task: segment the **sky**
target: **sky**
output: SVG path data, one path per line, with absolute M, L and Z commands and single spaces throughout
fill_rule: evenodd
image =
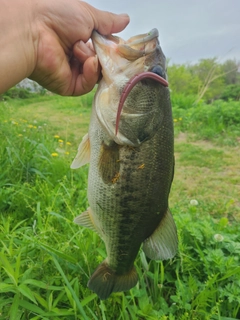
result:
M 116 13 L 127 13 L 131 19 L 130 23 L 124 31 L 117 34 L 126 40 L 132 36 L 150 31 L 152 28 L 157 28 L 159 32 L 159 38 L 162 49 L 171 64 L 195 63 L 201 59 L 217 57 L 219 62 L 221 63 L 228 59 L 235 59 L 240 62 L 240 0 L 135 0 L 84 0 L 98 9 L 109 11 Z

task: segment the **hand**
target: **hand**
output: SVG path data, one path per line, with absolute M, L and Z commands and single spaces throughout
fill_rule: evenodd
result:
M 98 30 L 101 34 L 107 34 L 119 32 L 123 30 L 129 22 L 129 17 L 126 15 L 118 15 L 108 12 L 98 10 L 85 2 L 77 0 L 33 0 L 29 1 L 25 0 L 11 0 L 11 4 L 7 0 L 3 0 L 2 9 L 0 13 L 0 27 L 7 30 L 7 39 L 1 40 L 2 34 L 0 37 L 0 43 L 6 52 L 0 52 L 0 67 L 3 72 L 0 81 L 0 92 L 5 90 L 27 76 L 49 90 L 62 95 L 81 95 L 90 91 L 94 86 L 99 78 L 100 68 L 97 57 L 90 43 L 88 42 L 94 29 Z M 6 18 L 12 16 L 11 20 Z
M 89 92 L 94 86 L 99 78 L 100 68 L 97 58 L 93 49 L 88 42 L 86 45 L 94 28 L 102 34 L 108 34 L 121 31 L 128 23 L 129 19 L 127 15 L 118 16 L 114 14 L 97 10 L 85 2 L 76 0 L 68 1 L 63 0 L 53 1 L 46 0 L 41 7 L 41 18 L 38 22 L 38 41 L 36 47 L 36 65 L 34 70 L 30 77 L 49 90 L 64 95 L 80 95 Z

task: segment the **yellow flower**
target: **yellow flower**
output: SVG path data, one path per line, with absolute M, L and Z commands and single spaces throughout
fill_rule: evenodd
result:
M 18 134 L 19 137 L 22 137 L 24 135 L 22 134 Z
M 58 153 L 53 152 L 51 155 L 53 157 L 58 157 Z
M 26 127 L 30 128 L 33 128 L 33 125 L 30 124 Z
M 71 142 L 66 142 L 67 145 L 71 145 Z
M 66 150 L 65 155 L 69 155 L 69 152 L 67 151 Z
M 174 118 L 174 122 L 177 122 L 179 120 L 175 119 Z
M 34 125 L 33 128 L 36 129 L 38 127 Z
M 59 143 L 63 143 L 63 140 L 61 139 L 58 140 Z
M 178 120 L 181 121 L 182 121 L 182 120 L 181 116 Z
M 58 135 L 53 135 L 55 136 L 53 137 L 57 139 L 61 137 Z

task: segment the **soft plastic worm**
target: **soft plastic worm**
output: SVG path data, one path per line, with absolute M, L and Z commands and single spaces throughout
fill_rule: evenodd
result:
M 164 86 L 166 87 L 168 86 L 168 82 L 162 77 L 155 73 L 151 72 L 143 72 L 134 76 L 129 80 L 124 88 L 122 93 L 120 99 L 117 112 L 116 123 L 116 129 L 115 133 L 117 136 L 120 119 L 120 117 L 123 107 L 124 103 L 127 97 L 135 85 L 140 81 L 147 78 L 150 79 L 152 79 L 158 82 Z

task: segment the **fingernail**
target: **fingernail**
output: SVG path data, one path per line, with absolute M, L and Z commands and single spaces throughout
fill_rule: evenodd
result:
M 88 46 L 81 40 L 80 40 L 77 45 L 78 45 L 79 50 L 83 53 L 89 56 L 90 54 L 91 56 L 92 52 Z
M 124 13 L 118 15 L 122 17 L 130 20 L 130 18 L 128 14 Z

